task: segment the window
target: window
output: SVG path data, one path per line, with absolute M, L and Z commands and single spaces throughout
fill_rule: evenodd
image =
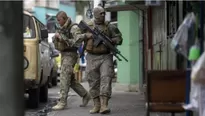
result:
M 111 21 L 117 21 L 117 12 L 111 12 Z
M 27 15 L 24 15 L 23 18 L 23 35 L 25 39 L 29 39 L 34 38 L 36 37 L 35 28 L 34 21 L 32 17 Z
M 47 24 L 46 25 L 49 33 L 55 33 L 56 19 L 56 17 L 54 16 L 47 16 Z
M 45 7 L 46 7 L 47 3 L 46 5 L 46 0 L 36 0 L 36 6 Z
M 42 29 L 46 29 L 46 26 L 37 19 L 35 17 L 38 28 L 39 34 L 39 39 L 40 37 L 44 42 L 48 43 L 48 38 L 41 38 L 41 32 Z
M 35 0 L 26 0 L 22 3 L 24 3 L 24 9 L 30 11 L 32 11 L 33 7 L 34 9 L 35 4 Z
M 57 9 L 59 8 L 59 0 L 48 0 L 47 3 L 47 7 Z

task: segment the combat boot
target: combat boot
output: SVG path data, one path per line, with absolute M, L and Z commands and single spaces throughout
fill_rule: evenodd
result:
M 100 99 L 101 98 L 97 97 L 93 99 L 94 105 L 93 109 L 90 110 L 90 114 L 99 113 L 100 109 Z
M 66 104 L 61 102 L 58 102 L 58 104 L 51 108 L 54 110 L 63 110 L 66 106 Z
M 90 94 L 88 93 L 86 93 L 86 96 L 85 94 L 82 100 L 82 105 L 81 103 L 80 107 L 85 107 L 89 102 L 91 98 Z
M 101 104 L 100 113 L 102 114 L 106 114 L 110 113 L 110 109 L 108 107 L 108 100 L 109 98 L 105 96 L 101 96 L 100 99 Z

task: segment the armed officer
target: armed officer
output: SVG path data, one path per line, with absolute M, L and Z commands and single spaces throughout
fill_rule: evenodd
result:
M 88 82 L 90 87 L 90 91 L 89 91 L 94 102 L 94 107 L 90 111 L 91 114 L 95 113 L 99 113 L 104 114 L 110 113 L 110 109 L 108 107 L 108 102 L 111 97 L 112 89 L 112 78 L 114 77 L 114 73 L 113 56 L 110 52 L 110 51 L 105 45 L 101 43 L 96 47 L 94 45 L 94 39 L 92 34 L 87 31 L 86 31 L 84 36 L 85 44 L 85 48 L 88 53 L 87 54 L 86 58 L 87 62 L 86 71 L 86 77 L 88 78 Z M 87 23 L 89 27 L 92 28 L 96 27 L 112 40 L 113 45 L 120 45 L 122 44 L 122 40 L 121 33 L 118 28 L 114 25 L 111 24 L 107 21 L 105 21 L 105 9 L 100 6 L 96 7 L 95 7 L 93 11 L 94 15 L 94 19 Z M 81 36 L 83 36 L 82 33 Z
M 60 99 L 56 106 L 55 105 L 52 109 L 56 110 L 60 110 L 66 107 L 67 103 L 67 99 L 70 86 L 80 97 L 84 98 L 82 99 L 83 103 L 79 106 L 83 107 L 87 105 L 90 99 L 90 95 L 89 94 L 86 90 L 74 77 L 74 73 L 73 68 L 76 63 L 78 58 L 77 49 L 80 46 L 83 39 L 79 38 L 76 38 L 76 35 L 80 32 L 77 26 L 71 20 L 66 14 L 64 11 L 60 11 L 56 16 L 59 24 L 60 25 L 60 29 L 57 30 L 55 36 L 53 37 L 53 41 L 56 49 L 60 51 L 61 53 L 61 64 L 60 83 Z

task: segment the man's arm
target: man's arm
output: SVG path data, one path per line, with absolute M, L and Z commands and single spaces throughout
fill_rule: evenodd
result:
M 59 34 L 61 33 L 57 30 L 56 29 L 55 34 L 52 38 L 53 43 L 55 41 L 59 42 L 57 41 L 60 41 L 62 39 L 61 35 L 63 34 Z M 65 38 L 65 37 L 64 36 L 64 38 Z
M 117 45 L 121 45 L 123 41 L 121 32 L 119 30 L 115 25 L 111 24 L 110 23 L 108 27 L 109 29 L 109 30 L 111 33 L 111 38 L 113 42 Z
M 92 38 L 92 34 L 88 33 L 82 33 L 81 29 L 76 25 L 74 25 L 71 29 L 71 33 L 73 37 L 74 38 L 68 41 L 72 41 L 72 46 L 79 47 L 80 47 L 81 43 L 85 40 L 89 38 Z
M 70 40 L 67 36 L 63 34 L 58 30 L 57 30 L 55 34 L 52 38 L 53 38 L 53 42 L 55 43 L 56 42 L 63 42 L 67 44 L 68 46 L 72 46 L 72 41 L 68 41 Z
M 59 32 L 58 33 L 57 31 L 58 35 L 57 37 L 60 42 L 65 41 L 69 40 L 68 39 L 68 37 L 63 34 Z

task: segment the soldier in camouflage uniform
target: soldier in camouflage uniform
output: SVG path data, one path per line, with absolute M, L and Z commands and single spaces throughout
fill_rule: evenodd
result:
M 79 106 L 83 107 L 87 105 L 90 99 L 90 95 L 82 85 L 75 79 L 74 74 L 73 68 L 78 59 L 77 48 L 81 45 L 82 40 L 84 39 L 76 38 L 76 35 L 80 32 L 79 29 L 71 20 L 66 14 L 65 12 L 61 11 L 56 15 L 60 27 L 56 32 L 55 36 L 53 37 L 53 41 L 56 49 L 60 51 L 62 56 L 61 59 L 61 65 L 60 84 L 60 99 L 57 105 L 52 108 L 55 110 L 59 110 L 64 109 L 67 103 L 67 99 L 70 86 L 79 96 L 83 98 L 83 103 Z
M 86 77 L 88 78 L 88 82 L 90 87 L 90 93 L 92 98 L 94 102 L 94 108 L 90 110 L 91 114 L 95 113 L 99 113 L 104 114 L 110 113 L 110 109 L 108 107 L 108 100 L 110 99 L 112 91 L 112 78 L 114 77 L 114 73 L 113 56 L 107 48 L 101 43 L 98 47 L 94 47 L 93 44 L 93 36 L 90 32 L 86 32 L 84 33 L 88 36 L 84 36 L 87 37 L 85 42 L 86 44 L 86 48 L 85 48 L 88 53 L 86 57 L 87 62 L 86 71 Z M 92 20 L 87 24 L 92 28 L 96 26 L 97 26 L 99 30 L 104 32 L 107 36 L 111 38 L 113 43 L 116 45 L 118 45 L 122 44 L 121 32 L 119 30 L 116 26 L 109 23 L 109 22 L 105 21 L 105 11 L 102 7 L 98 6 L 99 7 L 95 7 L 93 11 L 94 15 L 94 20 Z

